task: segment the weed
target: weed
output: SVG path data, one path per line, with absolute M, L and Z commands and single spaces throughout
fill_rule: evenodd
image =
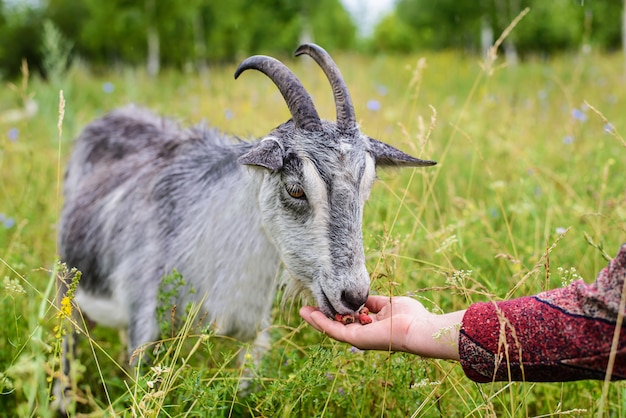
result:
M 176 325 L 185 321 L 185 317 L 177 318 L 177 302 L 179 293 L 186 284 L 181 274 L 176 269 L 171 273 L 166 275 L 162 278 L 157 296 L 157 304 L 156 313 L 160 331 L 160 335 L 164 338 L 173 337 L 176 330 Z
M 511 68 L 490 61 L 487 75 L 473 59 L 448 52 L 407 57 L 389 56 L 374 59 L 350 55 L 336 57 L 352 92 L 362 131 L 439 162 L 435 168 L 381 173 L 364 212 L 363 237 L 374 293 L 417 296 L 432 311 L 464 309 L 468 303 L 531 295 L 579 277 L 591 280 L 626 237 L 626 178 L 623 174 L 625 122 L 619 104 L 626 100 L 619 55 L 558 56 L 547 60 L 530 59 Z M 363 352 L 329 340 L 301 323 L 295 307 L 285 313 L 278 298 L 275 305 L 271 349 L 259 363 L 245 361 L 252 373 L 245 375 L 236 360 L 249 346 L 194 327 L 198 306 L 174 307 L 186 283 L 175 271 L 163 283 L 158 314 L 162 340 L 142 349 L 152 351 L 152 364 L 141 363 L 140 371 L 126 368 L 115 357 L 126 350 L 111 331 L 77 324 L 81 334 L 76 359 L 78 374 L 76 415 L 87 411 L 102 416 L 386 416 L 582 416 L 602 411 L 607 415 L 624 416 L 625 384 L 587 381 L 557 384 L 501 383 L 479 385 L 469 382 L 457 364 L 398 353 Z M 9 416 L 51 416 L 51 379 L 59 366 L 59 322 L 70 325 L 69 304 L 60 311 L 55 308 L 54 283 L 62 268 L 54 264 L 58 190 L 69 141 L 86 123 L 111 108 L 133 101 L 192 122 L 207 118 L 223 131 L 261 135 L 289 117 L 271 83 L 260 83 L 253 78 L 232 82 L 232 67 L 213 67 L 210 78 L 165 71 L 156 81 L 138 70 L 126 69 L 95 76 L 76 65 L 63 74 L 63 118 L 59 114 L 59 89 L 32 75 L 22 87 L 0 93 L 0 104 L 37 100 L 39 112 L 27 119 L 0 119 L 0 276 L 3 280 L 0 297 L 0 411 Z M 322 116 L 331 118 L 336 113 L 324 76 L 310 71 L 310 88 Z M 246 397 L 238 391 L 247 378 L 253 391 Z M 289 64 L 299 74 L 310 70 L 296 60 Z M 367 110 L 367 101 L 376 98 L 378 111 Z M 571 108 L 584 113 L 584 122 L 572 116 Z

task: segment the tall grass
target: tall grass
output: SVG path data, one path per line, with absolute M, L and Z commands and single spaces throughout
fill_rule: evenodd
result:
M 473 302 L 518 297 L 557 287 L 577 276 L 589 281 L 607 264 L 603 253 L 613 256 L 626 237 L 626 187 L 623 107 L 626 99 L 621 57 L 601 54 L 567 55 L 545 60 L 530 59 L 514 67 L 496 65 L 491 73 L 482 68 L 478 59 L 453 53 L 427 54 L 416 56 L 381 56 L 370 58 L 347 54 L 336 57 L 350 88 L 363 131 L 422 157 L 438 160 L 436 168 L 382 171 L 365 210 L 364 239 L 374 293 L 414 296 L 435 312 L 461 309 Z M 191 321 L 144 350 L 154 361 L 138 371 L 126 368 L 125 350 L 114 331 L 77 324 L 82 331 L 76 362 L 77 403 L 70 408 L 72 416 L 90 412 L 94 416 L 401 416 L 590 416 L 601 410 L 609 416 L 625 414 L 626 386 L 613 382 L 603 397 L 602 382 L 472 384 L 457 364 L 397 353 L 362 352 L 324 337 L 302 324 L 294 308 L 281 308 L 279 293 L 275 307 L 271 350 L 258 365 L 247 355 L 249 372 L 235 366 L 238 353 L 251 347 L 192 327 Z M 85 124 L 116 106 L 134 101 L 189 123 L 205 121 L 240 136 L 260 136 L 289 117 L 282 98 L 268 79 L 253 73 L 234 82 L 232 66 L 215 67 L 202 76 L 169 72 L 152 79 L 140 71 L 125 69 L 94 75 L 78 64 L 52 85 L 34 77 L 0 90 L 0 276 L 3 280 L 0 332 L 0 415 L 50 417 L 52 379 L 58 371 L 60 335 L 72 324 L 54 308 L 54 278 L 65 271 L 58 266 L 55 241 L 61 172 L 75 136 Z M 312 93 L 322 117 L 335 117 L 331 91 L 320 69 L 305 60 L 286 60 Z M 16 121 L 1 118 L 9 109 L 20 109 L 31 96 L 40 106 L 36 117 Z M 59 92 L 62 88 L 65 105 L 63 117 L 59 118 Z M 241 395 L 241 382 L 247 379 L 251 385 L 248 396 Z

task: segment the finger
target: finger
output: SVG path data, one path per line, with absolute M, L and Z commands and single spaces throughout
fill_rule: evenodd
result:
M 350 344 L 361 349 L 389 349 L 391 336 L 388 321 L 379 322 L 363 325 L 357 323 L 353 324 L 345 325 L 339 321 L 334 321 L 328 318 L 320 311 L 313 311 L 310 316 L 311 322 L 315 328 L 323 332 L 333 339 Z
M 302 306 L 299 312 L 301 316 L 310 316 L 311 312 L 312 312 L 319 309 L 317 308 L 312 306 L 308 306 L 304 305 L 306 306 Z
M 373 313 L 378 313 L 386 306 L 390 303 L 390 297 L 388 296 L 377 295 L 373 295 L 368 297 L 365 306 Z
M 299 313 L 300 315 L 303 319 L 317 330 L 321 332 L 324 332 L 311 317 L 313 312 L 319 312 L 319 309 L 314 307 L 308 306 L 304 306 L 300 309 Z
M 309 316 L 310 322 L 316 329 L 329 335 L 332 337 L 341 341 L 345 341 L 345 331 L 346 325 L 341 322 L 330 319 L 325 314 L 318 310 L 313 310 L 315 311 L 311 311 Z

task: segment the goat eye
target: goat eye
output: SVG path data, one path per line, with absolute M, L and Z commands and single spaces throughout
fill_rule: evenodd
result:
M 287 184 L 286 186 L 286 190 L 287 192 L 292 198 L 297 199 L 306 199 L 306 197 L 304 191 L 300 185 L 296 184 Z

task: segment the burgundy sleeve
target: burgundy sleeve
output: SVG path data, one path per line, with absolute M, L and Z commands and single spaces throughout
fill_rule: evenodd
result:
M 594 283 L 587 285 L 581 279 L 566 287 L 544 292 L 534 296 L 505 301 L 472 304 L 464 315 L 459 338 L 460 361 L 466 375 L 476 382 L 507 381 L 533 381 L 542 382 L 593 379 L 604 380 L 617 321 L 623 285 L 626 277 L 626 244 L 623 244 L 615 259 L 599 273 Z M 626 317 L 619 336 L 615 360 L 611 378 L 615 380 L 626 379 Z

